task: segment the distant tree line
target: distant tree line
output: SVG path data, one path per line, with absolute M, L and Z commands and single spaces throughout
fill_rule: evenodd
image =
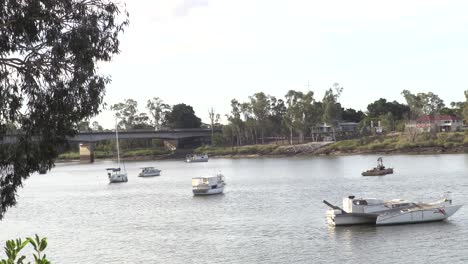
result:
M 407 90 L 402 91 L 406 104 L 381 98 L 369 104 L 365 112 L 351 108 L 343 108 L 339 101 L 343 88 L 338 83 L 334 83 L 320 100 L 315 99 L 313 91 L 304 92 L 293 90 L 289 90 L 282 99 L 260 92 L 255 93 L 244 102 L 235 99 L 231 99 L 231 110 L 226 116 L 228 123 L 224 125 L 220 124 L 221 115 L 212 108 L 208 110 L 210 124 L 203 124 L 190 105 L 183 104 L 169 105 L 157 97 L 148 100 L 146 106 L 147 112 L 139 112 L 137 101 L 130 99 L 111 105 L 110 109 L 114 111 L 120 129 L 164 129 L 209 127 L 213 129 L 217 127 L 223 130 L 222 135 L 217 135 L 212 132 L 213 143 L 217 145 L 234 145 L 261 144 L 272 141 L 287 140 L 290 144 L 306 142 L 306 139 L 316 141 L 318 137 L 317 129 L 323 124 L 331 128 L 333 138 L 340 122 L 352 122 L 359 123 L 358 128 L 359 135 L 369 133 L 371 124 L 382 127 L 387 131 L 404 131 L 406 122 L 427 115 L 446 114 L 468 120 L 468 89 L 465 93 L 465 101 L 453 102 L 448 107 L 439 96 L 431 92 L 414 94 Z M 103 130 L 97 122 L 90 123 L 84 120 L 80 125 L 80 130 Z

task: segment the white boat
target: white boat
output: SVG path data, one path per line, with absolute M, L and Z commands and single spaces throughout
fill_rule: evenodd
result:
M 386 201 L 373 198 L 359 199 L 355 199 L 355 195 L 343 199 L 343 208 L 338 207 L 331 204 L 326 201 L 322 201 L 332 208 L 326 214 L 328 223 L 335 226 L 367 224 L 378 225 L 384 225 L 403 224 L 442 221 L 453 215 L 462 205 L 453 205 L 450 197 L 447 193 L 443 198 L 431 203 L 414 202 L 398 199 Z
M 108 173 L 109 183 L 128 182 L 127 173 L 125 169 L 125 166 L 123 171 L 121 170 L 120 165 L 120 158 L 119 143 L 118 134 L 117 123 L 116 126 L 116 145 L 117 153 L 118 167 L 116 168 L 108 168 L 106 169 Z
M 193 162 L 208 162 L 208 158 L 209 159 L 207 154 L 191 154 L 186 156 L 186 162 L 190 163 Z
M 141 172 L 140 172 L 138 176 L 141 177 L 145 177 L 160 176 L 160 172 L 162 171 L 153 167 L 143 167 Z
M 197 177 L 192 178 L 192 190 L 194 195 L 206 195 L 219 194 L 223 192 L 225 185 L 226 185 L 224 176 L 221 174 L 216 174 L 215 176 Z
M 124 170 L 123 172 L 120 167 L 116 168 L 108 168 L 106 169 L 108 173 L 109 182 L 112 183 L 126 182 L 128 181 L 127 174 Z

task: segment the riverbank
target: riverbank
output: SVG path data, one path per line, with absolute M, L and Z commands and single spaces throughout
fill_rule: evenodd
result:
M 388 154 L 392 153 L 424 154 L 461 153 L 468 153 L 468 133 L 458 132 L 447 132 L 449 133 L 427 134 L 414 135 L 411 139 L 407 134 L 401 133 L 397 133 L 385 135 L 364 137 L 357 139 L 345 140 L 336 142 L 318 150 L 315 154 L 322 155 L 334 155 L 357 154 Z
M 311 142 L 302 144 L 286 145 L 269 144 L 261 145 L 253 145 L 234 147 L 219 147 L 203 146 L 196 149 L 181 149 L 174 151 L 159 149 L 143 149 L 122 151 L 122 159 L 126 161 L 182 159 L 188 154 L 195 153 L 207 153 L 210 157 L 229 158 L 277 157 L 298 156 L 332 155 L 371 154 L 431 154 L 454 153 L 468 153 L 468 132 L 453 132 L 451 133 L 440 133 L 436 135 L 428 134 L 424 134 L 418 135 L 411 139 L 406 134 L 400 133 L 396 133 L 384 135 L 363 137 L 356 139 L 346 140 L 335 142 Z M 76 152 L 60 154 L 58 161 L 79 160 L 79 153 Z M 95 151 L 95 159 L 115 159 L 114 153 Z

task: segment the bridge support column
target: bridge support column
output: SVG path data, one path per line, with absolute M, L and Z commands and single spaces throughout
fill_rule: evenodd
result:
M 167 149 L 174 150 L 178 148 L 179 146 L 179 140 L 175 139 L 177 140 L 165 140 L 163 141 L 164 145 Z
M 94 161 L 94 143 L 80 143 L 79 146 L 80 162 L 83 163 L 93 163 Z

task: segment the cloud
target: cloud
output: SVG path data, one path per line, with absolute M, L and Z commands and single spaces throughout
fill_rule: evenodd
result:
M 208 0 L 183 0 L 183 2 L 174 9 L 174 15 L 177 16 L 184 16 L 188 15 L 189 11 L 194 8 L 206 6 L 208 5 Z

